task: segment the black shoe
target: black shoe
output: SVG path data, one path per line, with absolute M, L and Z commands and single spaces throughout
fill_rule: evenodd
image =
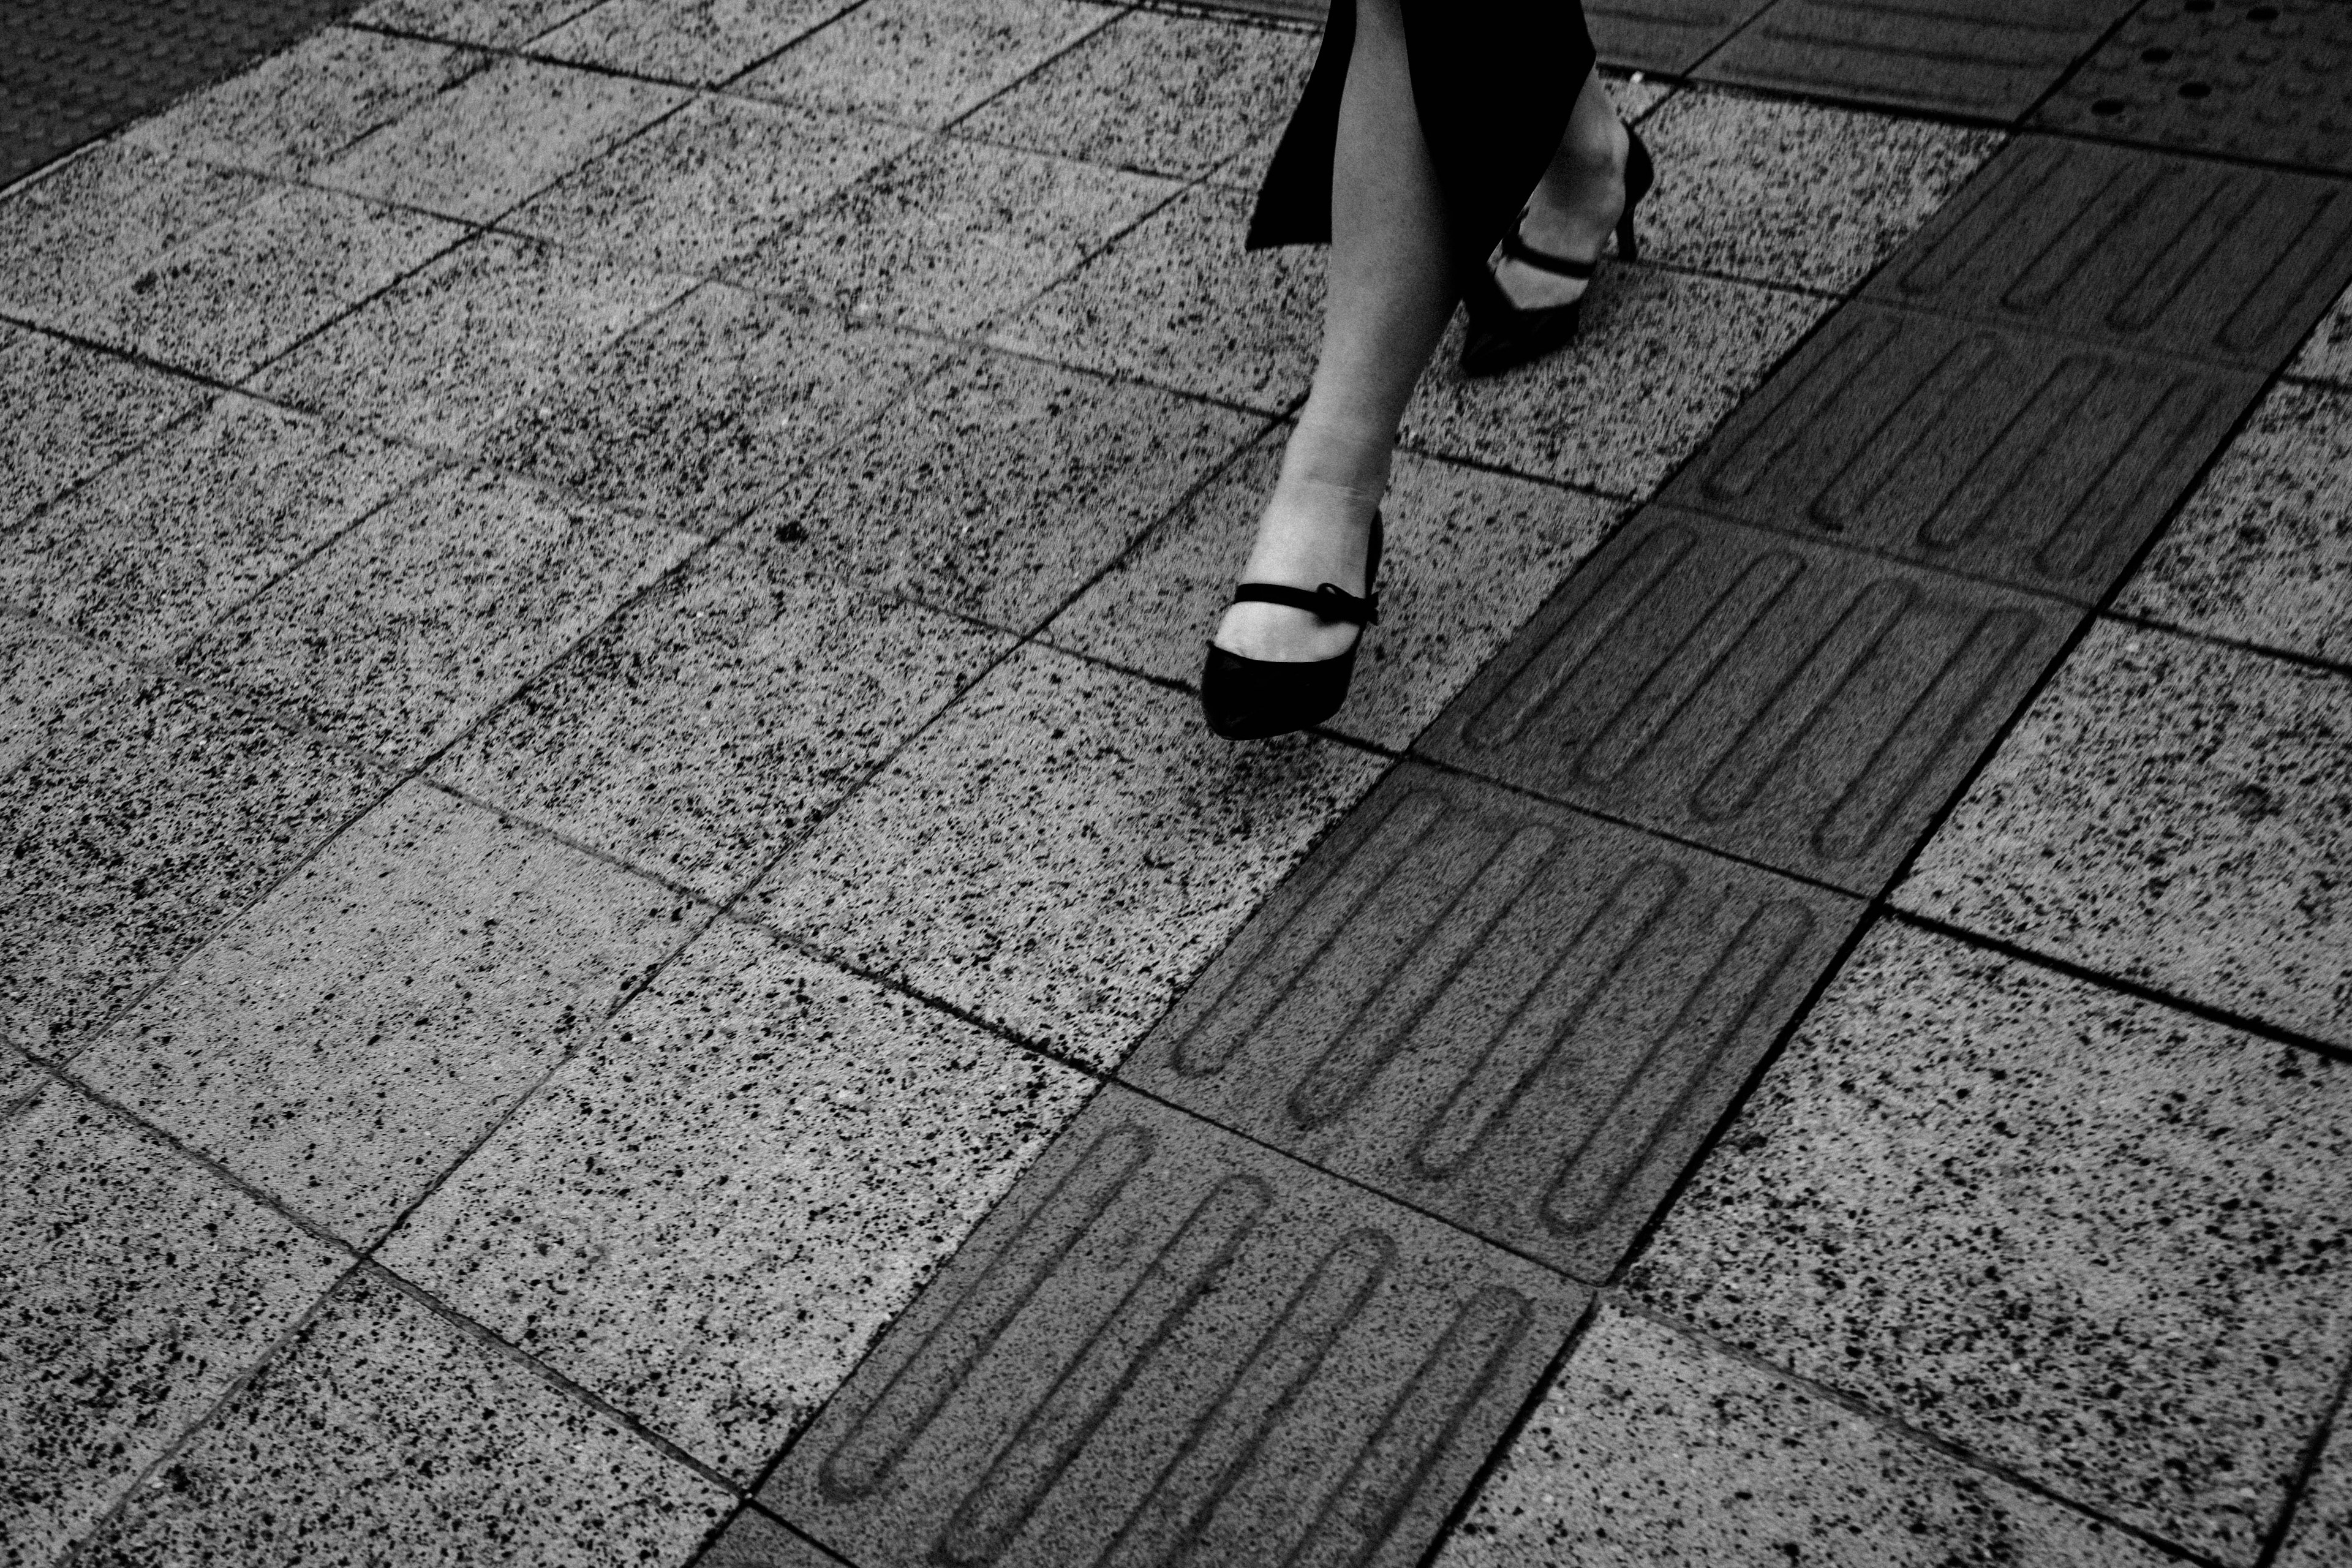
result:
M 1268 738 L 1308 728 L 1332 716 L 1346 699 L 1362 633 L 1345 653 L 1315 662 L 1255 660 L 1210 644 L 1201 682 L 1202 706 L 1210 730 L 1231 740 Z M 1357 597 L 1327 582 L 1312 592 L 1286 584 L 1243 582 L 1235 590 L 1232 602 L 1265 602 L 1306 609 L 1324 622 L 1351 622 L 1362 627 L 1378 622 L 1376 584 L 1382 543 L 1381 520 L 1376 511 L 1368 545 L 1364 596 Z
M 1465 374 L 1475 377 L 1500 374 L 1550 353 L 1572 341 L 1579 328 L 1582 297 L 1559 307 L 1523 309 L 1513 304 L 1488 268 L 1480 268 L 1465 296 L 1469 320 L 1461 362 Z M 1622 261 L 1637 260 L 1638 246 L 1634 226 L 1634 209 L 1654 183 L 1654 166 L 1643 142 L 1631 127 L 1626 128 L 1629 143 L 1625 180 L 1626 200 L 1616 229 L 1617 253 Z M 1515 226 L 1500 241 L 1504 257 L 1564 278 L 1590 280 L 1595 274 L 1598 263 L 1553 256 L 1528 247 Z

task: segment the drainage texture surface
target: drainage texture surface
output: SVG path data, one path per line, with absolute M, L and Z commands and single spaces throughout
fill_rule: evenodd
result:
M 1259 914 L 1129 1063 L 1123 1076 L 1171 1100 L 1585 1279 L 1602 1281 L 1828 963 L 1861 910 L 1858 901 L 1473 781 L 1408 764 L 1392 776 Z
M 1114 1085 L 1101 1091 L 900 1321 L 764 1488 L 761 1500 L 853 1562 L 1126 1567 L 1175 1561 L 1315 1564 L 1413 1563 L 1566 1336 L 1586 1294 L 1551 1273 Z
M 2012 119 L 2029 110 L 2129 7 L 2117 0 L 1780 0 L 1706 61 L 1699 74 L 1707 79 L 1814 92 L 1996 119 Z
M 2039 124 L 2100 136 L 2352 174 L 2352 6 L 2336 0 L 2274 0 L 2258 5 L 2219 0 L 2151 0 L 2130 17 L 2036 115 Z

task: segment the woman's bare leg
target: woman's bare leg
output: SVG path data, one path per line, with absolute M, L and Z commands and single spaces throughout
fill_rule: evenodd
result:
M 1629 138 L 1596 72 L 1588 72 L 1559 146 L 1531 197 L 1519 230 L 1529 246 L 1540 252 L 1580 260 L 1597 258 L 1623 209 Z M 1496 277 L 1507 295 L 1522 309 L 1562 305 L 1580 296 L 1588 283 L 1504 259 Z
M 1326 329 L 1310 394 L 1290 442 L 1242 578 L 1312 588 L 1327 581 L 1352 593 L 1363 590 L 1370 523 L 1386 484 L 1396 430 L 1409 397 L 1445 325 L 1454 303 L 1440 194 L 1413 102 L 1399 0 L 1357 0 L 1356 28 L 1340 108 L 1334 170 Z M 1233 652 L 1266 660 L 1321 659 L 1344 652 L 1360 632 L 1351 623 L 1323 624 L 1303 609 L 1247 602 L 1229 607 L 1213 640 Z

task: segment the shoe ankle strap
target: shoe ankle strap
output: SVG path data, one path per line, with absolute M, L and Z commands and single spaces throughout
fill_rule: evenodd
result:
M 1326 622 L 1349 622 L 1362 626 L 1379 623 L 1377 591 L 1360 597 L 1326 582 L 1311 592 L 1287 584 L 1244 582 L 1235 588 L 1233 603 L 1264 602 L 1306 610 Z

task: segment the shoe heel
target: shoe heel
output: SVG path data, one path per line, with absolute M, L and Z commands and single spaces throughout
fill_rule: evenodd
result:
M 1648 150 L 1636 131 L 1629 125 L 1626 129 L 1629 142 L 1626 177 L 1626 203 L 1616 230 L 1617 249 L 1620 259 L 1628 262 L 1638 260 L 1639 248 L 1634 219 L 1637 208 L 1654 184 L 1655 174 L 1654 165 Z
M 1631 203 L 1616 227 L 1616 247 L 1618 258 L 1624 262 L 1638 261 L 1639 249 Z

